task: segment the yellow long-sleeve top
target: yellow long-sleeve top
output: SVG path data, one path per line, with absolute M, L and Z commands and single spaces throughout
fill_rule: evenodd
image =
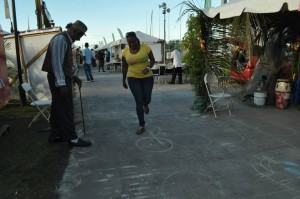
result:
M 131 53 L 128 47 L 123 50 L 122 55 L 126 60 L 128 64 L 128 68 L 127 77 L 143 78 L 153 76 L 153 74 L 151 70 L 147 74 L 143 74 L 142 72 L 147 66 L 148 68 L 148 59 L 149 59 L 148 55 L 151 50 L 151 49 L 148 45 L 142 44 L 140 45 L 140 49 L 138 53 L 134 54 Z

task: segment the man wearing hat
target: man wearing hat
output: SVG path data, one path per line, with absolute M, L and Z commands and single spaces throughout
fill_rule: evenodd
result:
M 66 26 L 67 30 L 57 34 L 51 40 L 48 46 L 48 48 L 42 68 L 42 71 L 48 72 L 47 77 L 52 97 L 52 101 L 50 115 L 50 122 L 51 132 L 48 141 L 49 143 L 64 142 L 68 142 L 70 147 L 83 147 L 90 146 L 91 142 L 78 138 L 75 128 L 74 117 L 74 109 L 72 91 L 72 81 L 76 82 L 80 88 L 83 82 L 75 74 L 76 69 L 74 66 L 72 48 L 72 43 L 80 40 L 87 30 L 86 24 L 78 20 L 76 22 L 70 23 Z

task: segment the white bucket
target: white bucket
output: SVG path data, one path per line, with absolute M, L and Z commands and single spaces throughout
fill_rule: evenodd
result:
M 261 106 L 265 105 L 267 94 L 266 92 L 254 92 L 254 104 Z

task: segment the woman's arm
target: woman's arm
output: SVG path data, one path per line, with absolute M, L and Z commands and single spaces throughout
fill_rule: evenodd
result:
M 128 68 L 128 64 L 124 56 L 122 56 L 122 66 L 123 80 L 124 82 L 126 80 Z
M 148 55 L 150 62 L 149 61 L 149 66 L 151 69 L 154 65 L 155 63 L 155 59 L 152 51 L 151 49 Z
M 145 69 L 143 69 L 142 73 L 145 74 L 149 73 L 149 72 L 154 65 L 155 63 L 155 59 L 152 51 L 150 50 L 149 54 L 148 52 L 148 57 L 150 61 L 149 62 L 148 68 L 147 66 Z
M 124 56 L 122 56 L 122 66 L 123 80 L 123 87 L 127 89 L 128 87 L 126 83 L 126 80 L 128 68 L 128 64 Z

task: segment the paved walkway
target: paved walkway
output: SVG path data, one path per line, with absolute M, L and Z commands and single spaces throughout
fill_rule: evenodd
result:
M 150 108 L 150 113 L 146 118 L 146 132 L 139 136 L 135 134 L 138 122 L 135 112 L 135 102 L 129 90 L 122 89 L 121 73 L 100 73 L 94 68 L 95 83 L 84 83 L 82 90 L 82 96 L 86 129 L 86 137 L 92 140 L 93 146 L 89 148 L 72 148 L 69 165 L 66 169 L 59 191 L 61 199 L 154 199 L 293 199 L 300 198 L 300 131 L 299 112 L 294 108 L 279 110 L 274 107 L 259 108 L 245 105 L 239 102 L 234 102 L 234 109 L 230 117 L 227 112 L 222 112 L 216 120 L 212 114 L 198 114 L 191 109 L 195 97 L 189 84 L 175 85 L 155 84 L 152 101 Z M 80 101 L 78 94 L 75 99 L 76 103 L 76 120 L 81 121 Z M 81 122 L 77 126 L 78 133 L 83 133 Z

